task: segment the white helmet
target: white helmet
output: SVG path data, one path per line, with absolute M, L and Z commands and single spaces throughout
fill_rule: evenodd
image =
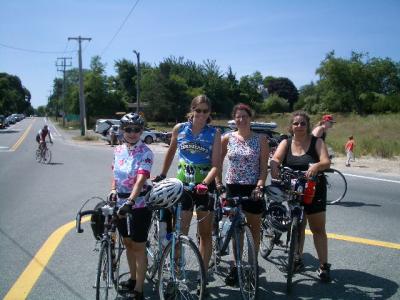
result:
M 183 192 L 183 183 L 179 179 L 173 178 L 168 178 L 156 183 L 155 182 L 153 187 L 147 200 L 147 205 L 154 208 L 167 208 L 175 204 L 180 198 Z

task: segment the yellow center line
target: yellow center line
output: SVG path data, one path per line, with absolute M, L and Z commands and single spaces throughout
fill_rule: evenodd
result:
M 400 250 L 400 244 L 382 241 L 374 240 L 363 238 L 349 236 L 331 233 L 327 233 L 327 235 L 329 239 L 333 239 L 351 242 L 355 243 L 368 245 L 373 246 L 388 248 L 399 250 Z M 310 230 L 306 230 L 306 234 L 311 235 L 312 235 L 311 231 Z
M 75 221 L 71 221 L 55 230 L 38 251 L 34 257 L 5 296 L 4 300 L 22 299 L 26 299 L 33 287 L 36 283 L 47 264 L 50 260 L 59 245 L 65 236 L 71 229 L 75 227 Z M 328 233 L 328 238 L 362 244 L 375 246 L 400 250 L 400 244 L 355 237 L 343 235 Z M 82 218 L 82 223 L 86 222 L 90 220 L 90 216 Z M 306 230 L 307 236 L 312 234 L 310 230 Z
M 27 298 L 31 290 L 39 278 L 41 274 L 57 248 L 62 241 L 65 236 L 71 229 L 75 227 L 75 221 L 72 221 L 60 227 L 50 235 L 50 236 L 38 251 L 31 261 L 5 296 L 4 300 L 25 299 Z M 86 217 L 82 218 L 82 222 L 86 222 L 90 219 L 90 215 Z
M 35 118 L 22 135 L 17 141 L 10 149 L 10 151 L 15 151 L 20 145 L 26 137 L 28 134 L 33 125 L 33 124 L 36 120 Z

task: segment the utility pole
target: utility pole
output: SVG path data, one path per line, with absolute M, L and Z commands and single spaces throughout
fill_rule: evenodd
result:
M 137 106 L 136 111 L 139 115 L 140 105 L 140 71 L 140 52 L 134 50 L 132 51 L 136 54 L 137 60 Z
M 67 60 L 71 60 L 73 59 L 70 57 L 60 57 L 56 59 L 58 60 L 56 63 L 57 71 L 59 71 L 63 72 L 63 80 L 62 93 L 63 111 L 63 127 L 65 127 L 65 116 L 66 112 L 65 107 L 65 83 L 66 83 L 65 79 L 66 67 L 68 67 L 72 65 L 71 61 L 67 64 Z M 57 62 L 60 61 L 60 64 Z
M 79 58 L 79 85 L 80 89 L 79 93 L 80 107 L 80 114 L 81 132 L 81 136 L 84 136 L 86 132 L 86 111 L 84 98 L 83 83 L 82 61 L 82 55 L 81 42 L 85 40 L 91 41 L 91 38 L 84 38 L 80 36 L 76 37 L 69 37 L 68 40 L 77 40 L 79 44 L 79 50 L 78 54 Z

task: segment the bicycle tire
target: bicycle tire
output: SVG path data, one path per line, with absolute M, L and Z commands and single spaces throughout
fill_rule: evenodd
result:
M 146 279 L 150 282 L 154 283 L 154 277 L 157 272 L 158 268 L 159 260 L 159 248 L 160 250 L 159 241 L 159 237 L 157 225 L 157 218 L 153 216 L 151 224 L 149 231 L 148 238 L 146 242 L 146 250 L 148 263 L 147 266 L 146 275 Z M 154 212 L 157 213 L 158 211 Z
M 110 268 L 111 267 L 110 254 L 111 250 L 109 246 L 108 242 L 103 242 L 100 249 L 99 258 L 97 269 L 96 286 L 96 300 L 104 299 L 108 299 L 109 289 L 112 283 Z
M 50 150 L 51 149 L 45 149 L 43 155 L 42 161 L 46 164 L 50 164 L 51 162 L 52 154 Z
M 345 177 L 341 172 L 336 169 L 330 168 L 325 174 L 326 179 L 327 183 L 327 204 L 332 204 L 339 203 L 345 196 L 347 192 L 347 181 Z
M 260 238 L 260 254 L 265 260 L 269 256 L 273 249 L 275 244 L 275 240 L 277 239 L 277 235 L 275 231 L 263 221 L 262 228 Z
M 298 218 L 296 215 L 294 218 L 293 216 L 292 224 L 290 230 L 290 241 L 288 258 L 287 273 L 287 293 L 290 293 L 292 289 L 292 280 L 294 272 L 295 252 L 298 247 L 299 235 L 299 229 Z
M 241 243 L 240 254 L 237 259 L 237 268 L 239 285 L 241 293 L 241 298 L 244 300 L 253 300 L 257 298 L 258 288 L 258 278 L 259 280 L 258 270 L 257 253 L 255 247 L 254 240 L 248 225 L 244 225 L 240 230 L 240 236 L 244 235 L 243 242 Z M 238 243 L 237 239 L 235 239 L 235 243 Z M 235 244 L 235 250 L 237 247 Z M 235 234 L 236 237 L 239 236 Z
M 35 153 L 35 157 L 36 161 L 40 163 L 42 159 L 41 150 L 39 149 L 37 149 Z
M 182 235 L 177 238 L 175 245 L 175 250 L 179 249 L 179 254 L 175 251 L 175 257 L 172 257 L 172 252 L 173 246 L 171 240 L 167 245 L 162 255 L 158 275 L 158 288 L 157 288 L 160 300 L 175 299 L 203 299 L 205 292 L 206 273 L 200 253 L 194 242 L 189 237 Z M 173 265 L 173 270 L 170 266 Z

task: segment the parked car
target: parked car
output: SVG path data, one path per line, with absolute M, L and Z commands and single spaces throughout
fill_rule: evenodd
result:
M 6 124 L 5 119 L 6 119 L 4 115 L 0 115 L 0 128 L 2 129 L 6 127 Z
M 96 123 L 94 131 L 95 133 L 99 133 L 103 135 L 105 135 L 112 125 L 118 125 L 120 124 L 120 120 L 116 119 L 98 119 L 96 122 Z
M 105 140 L 112 145 L 114 145 L 122 143 L 123 135 L 122 131 L 120 130 L 120 126 L 119 124 L 117 125 L 113 125 L 108 129 L 104 135 L 102 133 L 101 137 L 104 141 Z M 141 140 L 147 144 L 150 144 L 156 141 L 156 134 L 153 132 L 147 129 L 145 129 L 142 134 L 141 136 Z

